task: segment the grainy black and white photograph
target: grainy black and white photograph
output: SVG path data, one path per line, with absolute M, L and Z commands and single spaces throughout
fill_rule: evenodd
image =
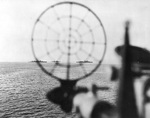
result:
M 0 118 L 150 118 L 150 34 L 150 0 L 63 0 L 0 0 Z

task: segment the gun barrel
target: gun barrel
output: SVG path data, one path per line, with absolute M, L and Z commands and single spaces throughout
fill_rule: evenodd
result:
M 129 41 L 129 24 L 126 24 L 125 36 L 125 40 L 124 49 L 122 51 L 122 67 L 120 77 L 120 82 L 118 94 L 118 106 L 119 114 L 120 118 L 138 118 L 138 114 L 137 111 L 135 95 L 133 83 L 133 79 L 131 69 L 131 61 L 132 55 L 130 54 Z

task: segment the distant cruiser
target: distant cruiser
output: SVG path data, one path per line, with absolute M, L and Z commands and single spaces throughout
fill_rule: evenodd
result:
M 47 63 L 47 61 L 36 60 L 34 61 L 30 61 L 33 62 L 38 62 L 43 63 Z

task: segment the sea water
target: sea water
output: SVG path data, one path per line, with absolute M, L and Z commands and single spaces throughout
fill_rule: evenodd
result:
M 52 103 L 46 99 L 46 93 L 56 87 L 60 85 L 58 81 L 51 77 L 47 75 L 38 67 L 36 63 L 0 63 L 0 118 L 77 118 L 78 116 L 73 110 L 71 113 L 67 114 L 62 111 L 59 106 Z M 98 84 L 100 86 L 106 86 L 110 87 L 110 91 L 99 91 L 98 94 L 100 98 L 100 99 L 109 101 L 110 102 L 115 103 L 116 95 L 116 83 L 110 81 L 108 77 L 108 73 L 105 71 L 106 65 L 102 65 L 95 73 L 86 79 L 79 81 L 78 85 L 85 86 L 89 84 L 94 83 Z M 89 69 L 92 64 L 90 64 L 85 67 Z M 74 74 L 79 74 L 77 70 Z M 62 73 L 58 71 L 59 75 L 60 74 Z

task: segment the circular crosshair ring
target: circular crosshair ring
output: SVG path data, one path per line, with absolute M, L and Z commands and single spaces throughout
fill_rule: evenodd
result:
M 92 13 L 93 17 L 94 15 L 98 21 L 100 26 L 102 29 L 104 37 L 104 50 L 101 58 L 98 62 L 98 63 L 93 70 L 92 70 L 88 73 L 87 73 L 84 75 L 80 77 L 74 79 L 81 79 L 85 78 L 89 76 L 95 71 L 97 70 L 104 58 L 104 57 L 106 50 L 106 34 L 103 26 L 100 19 L 99 18 L 91 9 L 84 5 L 79 3 L 73 2 L 61 2 L 59 3 L 58 3 L 49 7 L 41 13 L 41 14 L 36 21 L 33 28 L 32 35 L 31 43 L 33 54 L 35 58 L 37 63 L 42 70 L 47 74 L 55 78 L 56 79 L 60 80 L 63 78 L 54 75 L 52 70 L 51 72 L 50 72 L 45 69 L 40 61 L 36 56 L 36 54 L 34 50 L 34 43 L 33 45 L 34 40 L 33 35 L 34 37 L 34 32 L 36 25 L 40 20 L 40 19 L 43 15 L 45 13 L 49 10 L 57 6 L 64 4 L 70 4 L 70 6 L 75 5 L 82 7 L 86 9 L 91 13 Z M 80 64 L 71 65 L 70 60 L 69 63 L 66 65 L 60 63 L 56 63 L 54 66 L 54 67 L 58 66 L 62 66 L 67 68 L 66 79 L 70 79 L 69 72 L 71 67 L 81 66 L 84 64 L 78 63 Z M 68 50 L 68 55 L 70 59 L 70 41 L 68 39 L 68 44 L 66 45 L 69 45 L 68 48 L 69 52 Z M 72 14 L 71 13 L 69 17 L 70 19 L 72 18 Z M 57 16 L 57 20 L 60 20 L 59 16 L 58 18 Z M 91 55 L 92 54 L 87 55 L 90 57 Z M 51 53 L 47 52 L 48 55 Z M 89 30 L 91 30 L 90 33 L 92 32 L 92 29 Z M 95 44 L 93 41 L 92 44 Z M 80 41 L 83 43 L 85 42 Z M 84 20 L 85 19 L 81 20 L 84 21 Z M 68 28 L 71 29 L 71 27 Z M 56 34 L 59 35 L 59 34 L 60 33 Z
M 90 52 L 91 54 L 93 51 L 95 42 L 94 44 L 94 36 L 91 28 L 88 24 L 87 22 L 80 18 L 76 16 L 72 16 L 72 18 L 73 18 L 80 21 L 87 27 L 89 32 L 91 33 L 92 40 L 93 46 L 92 44 L 93 47 Z M 76 30 L 80 27 L 77 27 L 77 29 L 75 29 L 71 28 L 70 28 L 66 30 L 70 30 L 75 32 L 79 35 L 81 42 L 80 40 L 80 47 L 83 43 L 82 39 L 82 35 L 77 31 L 79 30 Z M 61 53 L 66 54 L 68 54 L 64 51 L 60 49 L 62 48 L 58 45 L 58 49 L 59 49 Z M 71 16 L 63 16 L 59 18 L 59 20 L 70 17 Z M 63 41 L 63 43 L 66 41 L 62 40 L 62 41 L 56 40 L 58 41 L 57 45 L 58 44 Z M 72 52 L 69 54 L 77 54 L 77 52 Z M 54 25 L 56 21 L 55 21 L 50 25 L 53 26 Z M 63 64 L 62 64 L 59 65 L 65 67 L 67 66 Z M 63 33 L 64 32 L 66 29 L 63 29 Z M 58 32 L 59 36 L 64 33 L 59 34 Z M 48 50 L 47 50 L 47 46 L 46 49 L 48 53 L 49 54 Z M 78 48 L 81 50 L 82 48 L 83 47 Z M 72 38 L 75 39 L 73 36 L 72 34 Z M 88 59 L 90 55 L 86 58 Z M 71 40 L 70 44 L 71 46 L 71 42 L 72 42 Z M 75 65 L 73 66 L 77 66 L 79 65 Z M 79 42 L 75 42 L 78 43 L 79 43 Z M 58 18 L 57 19 L 58 21 Z M 71 48 L 72 50 L 72 47 Z

